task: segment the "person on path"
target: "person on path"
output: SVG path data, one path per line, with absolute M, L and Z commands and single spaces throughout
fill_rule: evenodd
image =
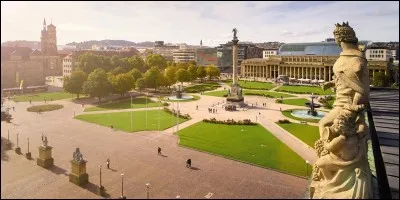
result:
M 13 105 L 13 111 L 15 111 L 15 107 Z
M 30 103 L 31 105 L 31 100 L 29 101 Z
M 196 110 L 198 110 L 198 105 L 196 105 Z
M 45 102 L 46 104 L 46 100 L 45 98 Z
M 110 159 L 108 157 L 106 164 L 107 162 L 107 168 L 110 169 L 109 164 L 110 166 Z
M 187 168 L 191 168 L 191 159 L 188 159 L 186 162 L 186 166 Z
M 113 125 L 110 125 L 110 128 L 113 129 L 114 128 Z
M 158 155 L 159 155 L 163 154 L 161 153 L 161 149 L 162 148 L 158 147 Z

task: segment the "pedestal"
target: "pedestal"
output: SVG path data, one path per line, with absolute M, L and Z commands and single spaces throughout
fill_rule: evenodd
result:
M 69 181 L 77 185 L 81 186 L 87 183 L 88 183 L 88 175 L 86 172 L 86 162 L 88 162 L 84 160 L 80 161 L 72 160 L 70 161 L 71 165 L 71 171 L 72 171 L 69 175 Z
M 9 142 L 7 142 L 5 147 L 7 150 L 11 149 L 11 143 Z
M 98 193 L 100 196 L 104 196 L 105 194 L 105 190 L 104 186 L 100 186 L 102 187 L 98 187 Z
M 37 165 L 38 165 L 44 168 L 48 168 L 54 165 L 54 159 L 52 157 L 52 147 L 50 146 L 45 146 L 47 147 L 41 146 L 39 146 L 39 157 L 37 159 Z
M 231 89 L 230 93 L 227 98 L 227 104 L 225 105 L 231 105 L 242 108 L 247 106 L 246 105 L 244 102 L 244 98 L 241 93 L 240 91 L 240 87 L 237 85 L 233 84 L 231 87 Z
M 21 148 L 20 147 L 16 147 L 15 150 L 15 151 L 17 154 L 21 154 Z
M 31 152 L 28 152 L 24 155 L 26 155 L 26 158 L 30 160 L 31 158 Z

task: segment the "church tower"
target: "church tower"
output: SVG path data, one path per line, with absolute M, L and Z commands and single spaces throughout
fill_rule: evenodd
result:
M 46 21 L 44 18 L 43 27 L 43 28 L 41 32 L 41 51 L 43 54 L 44 55 L 57 55 L 57 45 L 56 32 L 56 28 L 52 23 L 46 27 Z
M 46 25 L 46 21 L 44 18 L 43 25 L 43 29 L 41 31 L 41 52 L 44 54 L 46 54 L 47 50 L 47 34 Z

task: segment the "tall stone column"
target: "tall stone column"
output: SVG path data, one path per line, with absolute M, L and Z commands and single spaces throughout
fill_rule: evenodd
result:
M 233 48 L 232 46 L 233 52 L 233 85 L 237 85 L 238 80 L 237 79 L 237 64 L 238 56 L 237 58 L 238 47 L 237 45 L 239 40 L 236 38 L 235 38 L 232 40 L 233 44 Z

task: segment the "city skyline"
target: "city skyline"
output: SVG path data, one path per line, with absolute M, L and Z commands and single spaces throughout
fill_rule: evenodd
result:
M 2 2 L 1 13 L 1 42 L 13 40 L 26 40 L 39 41 L 44 16 L 48 24 L 52 22 L 57 28 L 57 44 L 62 45 L 71 42 L 81 42 L 91 40 L 103 40 L 107 39 L 140 42 L 162 40 L 168 43 L 186 43 L 192 45 L 198 45 L 201 39 L 204 46 L 216 46 L 232 39 L 232 29 L 237 27 L 239 40 L 257 42 L 277 41 L 286 43 L 297 42 L 316 42 L 332 36 L 335 23 L 348 21 L 357 33 L 358 40 L 370 40 L 378 42 L 398 41 L 399 29 L 399 4 L 394 2 L 239 2 Z

